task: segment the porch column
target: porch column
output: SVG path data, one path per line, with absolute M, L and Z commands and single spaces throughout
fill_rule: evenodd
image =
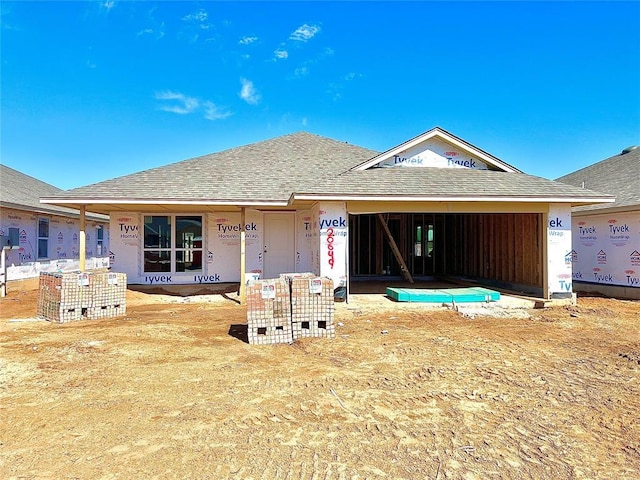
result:
M 543 215 L 544 224 L 543 229 L 546 233 L 546 240 L 543 244 L 543 249 L 546 245 L 546 251 L 543 255 L 544 261 L 543 267 L 544 277 L 544 294 L 547 299 L 573 298 L 572 283 L 572 269 L 571 256 L 572 246 L 571 223 L 571 204 L 550 204 L 548 213 Z
M 1 247 L 0 274 L 0 297 L 5 297 L 6 295 L 7 269 L 6 258 L 7 253 L 10 249 L 10 247 Z
M 86 206 L 82 205 L 80 208 L 80 220 L 79 243 L 79 268 L 81 272 L 84 272 L 86 267 Z
M 345 202 L 320 202 L 317 206 L 318 218 L 319 235 L 318 239 L 319 255 L 319 276 L 331 278 L 334 284 L 334 289 L 340 287 L 346 287 L 348 280 L 347 252 L 348 248 L 348 216 Z
M 246 304 L 246 210 L 244 207 L 241 209 L 240 232 L 240 270 L 241 268 L 240 277 L 240 286 L 239 290 L 240 304 Z

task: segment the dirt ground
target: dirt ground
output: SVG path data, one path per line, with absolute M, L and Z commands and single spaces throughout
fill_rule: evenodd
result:
M 356 295 L 349 304 L 336 304 L 336 339 L 306 339 L 289 345 L 251 346 L 243 339 L 246 309 L 223 296 L 179 297 L 128 291 L 126 317 L 59 324 L 36 320 L 37 281 L 9 283 L 9 296 L 0 300 L 0 478 L 7 479 L 432 479 L 640 479 L 640 303 L 591 297 L 579 298 L 576 305 L 540 309 L 488 310 L 494 316 L 462 314 L 448 309 L 394 303 L 379 295 Z

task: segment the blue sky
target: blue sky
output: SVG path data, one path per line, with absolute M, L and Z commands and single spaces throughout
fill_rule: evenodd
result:
M 640 2 L 259 2 L 137 2 L 112 0 L 95 2 L 1 2 L 1 147 L 2 163 L 66 190 L 192 157 L 303 130 L 380 151 L 384 151 L 437 125 L 528 173 L 552 179 L 620 152 L 625 147 L 640 144 Z

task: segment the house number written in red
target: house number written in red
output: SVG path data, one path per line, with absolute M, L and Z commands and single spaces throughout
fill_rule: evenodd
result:
M 334 258 L 334 245 L 333 245 L 335 238 L 334 229 L 330 227 L 327 231 L 327 241 L 328 259 L 328 263 L 331 269 L 333 269 L 335 261 Z

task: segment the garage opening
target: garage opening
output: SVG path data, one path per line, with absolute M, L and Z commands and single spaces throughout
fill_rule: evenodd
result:
M 378 215 L 367 215 L 350 215 L 350 243 L 351 276 L 401 276 L 401 265 L 397 258 L 385 233 Z M 429 277 L 435 274 L 435 216 L 431 214 L 400 214 L 386 213 L 382 215 L 411 275 L 415 277 Z
M 397 277 L 402 275 L 403 263 L 414 278 L 419 280 L 440 279 L 444 277 L 454 277 L 476 281 L 490 285 L 538 294 L 543 285 L 542 214 L 509 214 L 384 213 L 351 215 L 349 220 L 350 244 L 350 276 L 357 278 Z M 389 240 L 382 222 L 386 222 L 394 243 Z M 398 248 L 395 252 L 392 243 Z

